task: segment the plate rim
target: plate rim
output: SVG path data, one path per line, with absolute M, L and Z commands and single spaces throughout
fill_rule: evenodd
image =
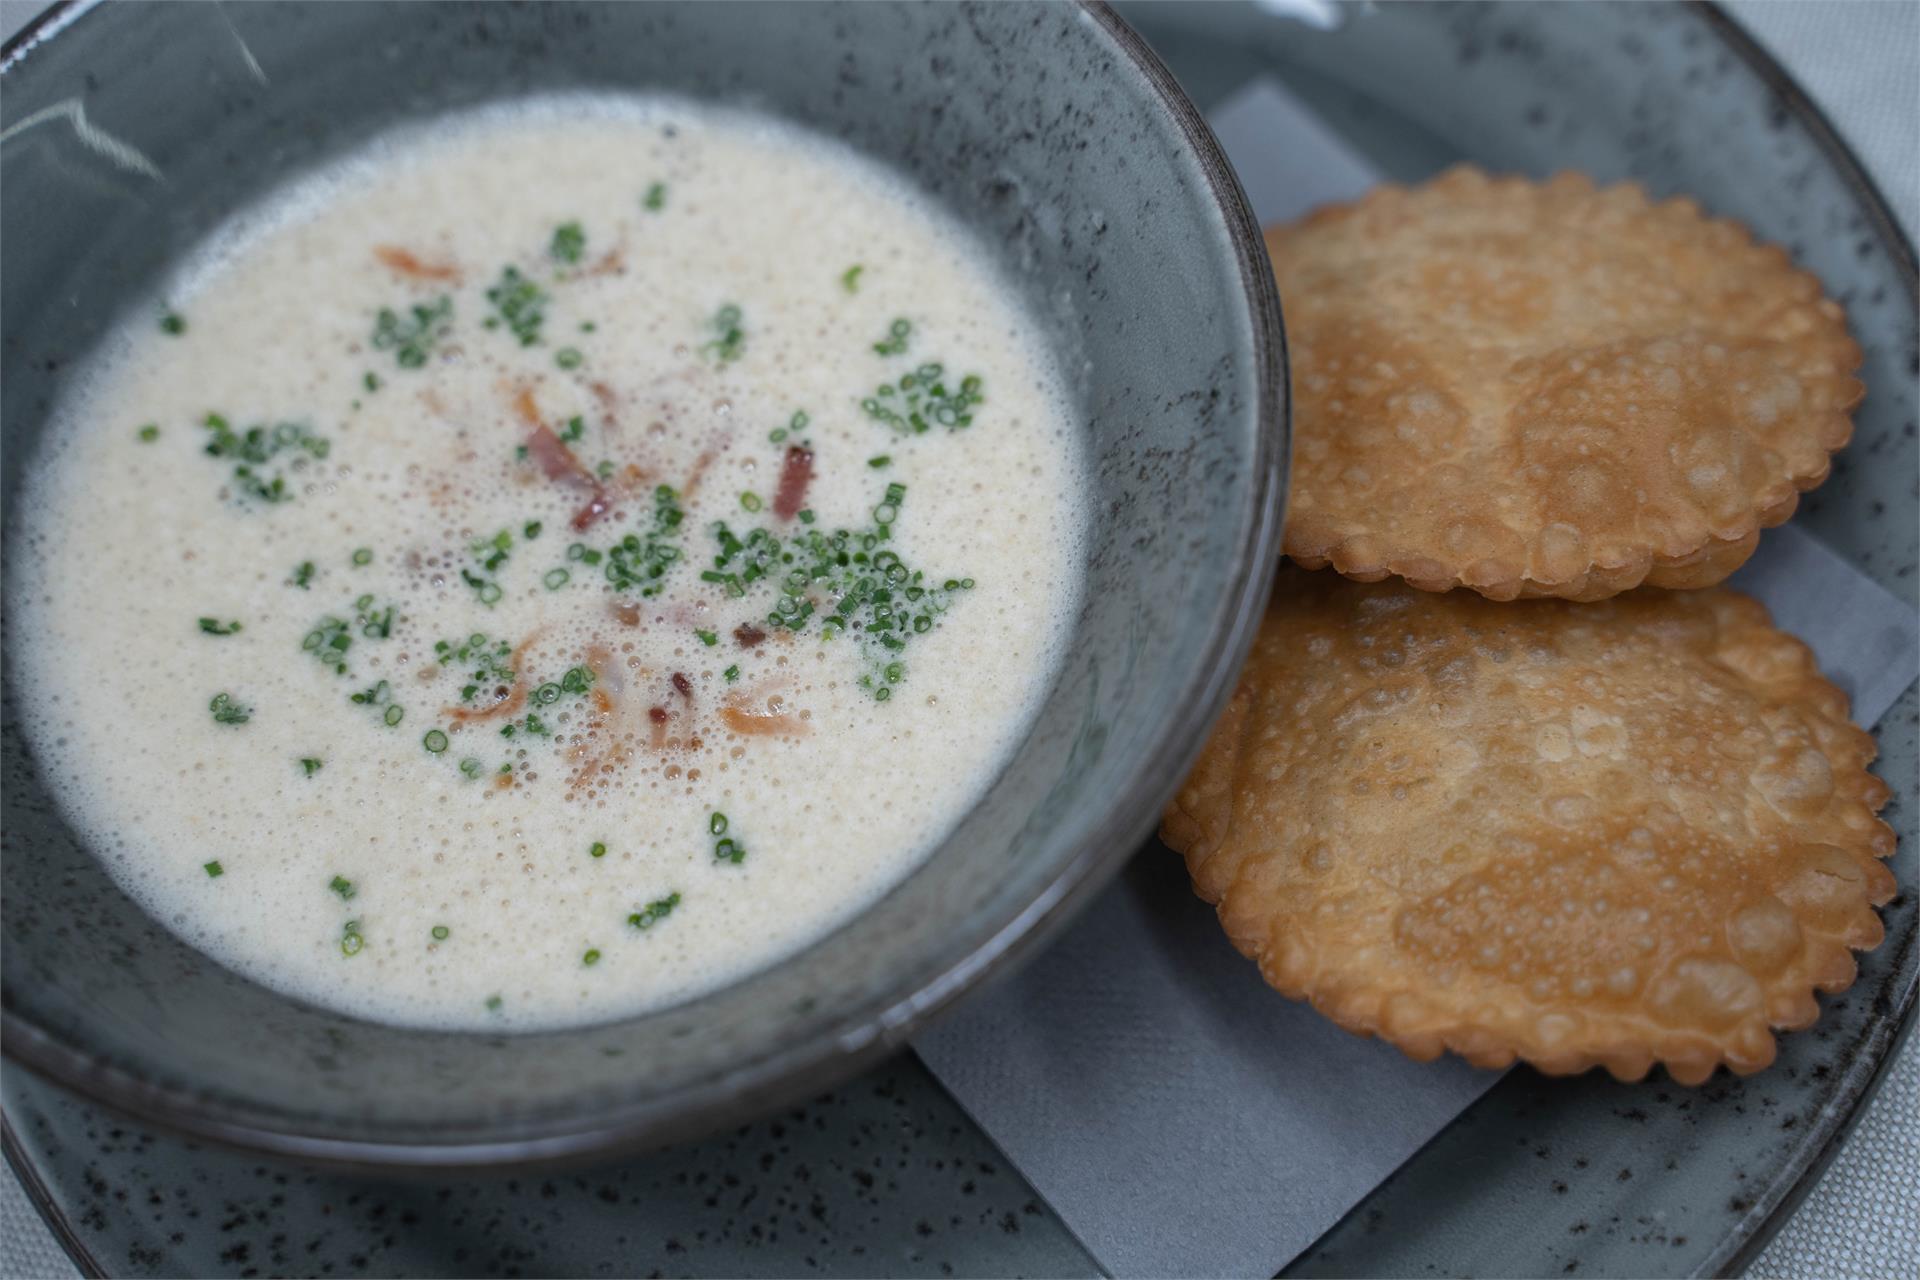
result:
M 1694 1271 L 1696 1275 L 1744 1274 L 1814 1189 L 1876 1097 L 1901 1049 L 1911 1037 L 1920 996 L 1920 967 L 1913 961 L 1920 930 L 1908 932 L 1894 958 L 1896 981 L 1903 966 L 1906 978 L 1888 1015 L 1871 1019 L 1861 1040 L 1868 1053 L 1864 1072 L 1856 1055 L 1836 1088 L 1836 1097 L 1848 1100 L 1844 1113 L 1810 1127 L 1804 1141 L 1792 1151 L 1750 1209 Z M 1805 127 L 1811 141 L 1844 184 L 1854 190 L 1877 243 L 1886 251 L 1910 297 L 1910 311 L 1920 311 L 1920 279 L 1916 273 L 1916 250 L 1875 179 L 1843 135 L 1799 81 L 1717 0 L 1692 0 L 1687 7 L 1703 19 L 1705 27 L 1759 79 Z

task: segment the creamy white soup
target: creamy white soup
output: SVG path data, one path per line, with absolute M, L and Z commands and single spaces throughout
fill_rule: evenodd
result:
M 107 349 L 56 416 L 17 517 L 14 675 L 44 773 L 121 884 L 192 943 L 239 972 L 308 1001 L 377 1020 L 452 1028 L 540 1028 L 610 1019 L 682 1000 L 787 957 L 868 905 L 922 861 L 1005 766 L 1048 686 L 1081 587 L 1083 467 L 1071 407 L 1043 341 L 982 252 L 920 194 L 839 145 L 752 117 L 663 100 L 549 99 L 394 136 L 236 220 Z

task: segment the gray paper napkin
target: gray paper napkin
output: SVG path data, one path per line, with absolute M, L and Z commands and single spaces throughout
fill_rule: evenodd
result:
M 1417 1065 L 1385 1045 L 1344 1034 L 1304 1006 L 1277 997 L 1226 941 L 1210 909 L 1193 897 L 1180 860 L 1155 842 L 1047 953 L 916 1041 L 922 1059 L 1002 1148 L 1103 1266 L 1117 1276 L 1272 1276 L 1498 1079 L 1452 1059 Z M 1780 624 L 1810 642 L 1826 674 L 1850 693 L 1856 719 L 1871 726 L 1920 671 L 1920 615 L 1792 525 L 1769 532 L 1735 584 L 1766 602 Z M 1292 218 L 1316 205 L 1355 196 L 1378 180 L 1371 167 L 1274 81 L 1258 80 L 1213 113 L 1212 122 L 1263 223 Z

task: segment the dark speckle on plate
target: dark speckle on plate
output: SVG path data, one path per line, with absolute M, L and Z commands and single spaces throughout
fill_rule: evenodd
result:
M 798 1107 L 716 1137 L 620 1163 L 527 1175 L 378 1179 L 320 1172 L 148 1134 L 13 1070 L 3 1081 L 11 1157 L 29 1160 L 96 1270 L 118 1275 L 751 1275 L 922 1276 L 1002 1274 L 1094 1276 L 1097 1266 L 916 1061 L 908 1056 Z

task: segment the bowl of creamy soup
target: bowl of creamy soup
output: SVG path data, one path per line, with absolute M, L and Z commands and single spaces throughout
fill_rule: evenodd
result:
M 679 1138 L 834 1081 L 892 1047 L 985 974 L 1029 952 L 1139 844 L 1229 686 L 1275 554 L 1286 434 L 1278 308 L 1245 202 L 1204 126 L 1153 57 L 1105 8 L 1068 6 L 285 6 L 65 8 L 10 45 L 4 70 L 5 562 L 5 1053 L 95 1098 L 197 1133 L 314 1158 L 425 1165 L 536 1159 Z

